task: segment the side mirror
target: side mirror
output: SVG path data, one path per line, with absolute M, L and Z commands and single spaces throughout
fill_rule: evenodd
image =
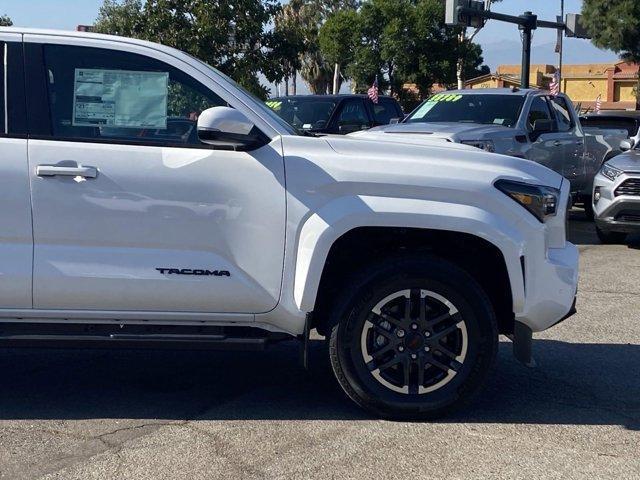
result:
M 400 123 L 401 120 L 403 120 L 399 117 L 394 117 L 396 118 L 391 118 L 389 122 L 389 125 L 394 125 Z
M 219 106 L 207 109 L 202 112 L 197 121 L 197 131 L 200 141 L 206 144 L 217 146 L 224 148 L 229 148 L 245 150 L 257 147 L 259 144 L 264 143 L 264 136 L 257 129 L 253 123 L 242 113 L 235 109 L 229 107 Z
M 635 143 L 633 139 L 625 139 L 620 142 L 620 150 L 623 151 L 627 151 L 633 149 Z
M 539 135 L 544 133 L 548 133 L 554 131 L 554 121 L 549 119 L 538 119 L 534 121 L 532 133 Z

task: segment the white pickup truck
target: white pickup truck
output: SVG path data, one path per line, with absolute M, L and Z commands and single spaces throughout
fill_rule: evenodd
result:
M 604 162 L 621 152 L 619 147 L 621 140 L 627 138 L 626 133 L 616 130 L 595 133 L 585 132 L 569 98 L 565 94 L 551 95 L 544 90 L 508 88 L 472 89 L 447 91 L 433 95 L 422 103 L 399 124 L 382 126 L 353 134 L 383 140 L 391 137 L 405 137 L 410 136 L 443 140 L 471 145 L 489 151 L 528 159 L 544 165 L 562 175 L 570 181 L 574 201 L 584 204 L 588 216 L 592 217 L 591 198 L 594 177 Z
M 424 418 L 440 415 L 462 404 L 481 386 L 495 358 L 499 333 L 513 336 L 516 358 L 529 363 L 532 333 L 547 329 L 572 313 L 577 281 L 578 252 L 566 239 L 565 224 L 570 184 L 555 172 L 532 162 L 455 144 L 416 145 L 351 138 L 303 136 L 220 72 L 188 55 L 157 44 L 95 34 L 2 28 L 0 32 L 0 183 L 0 340 L 3 345 L 170 345 L 260 349 L 276 340 L 299 339 L 305 353 L 311 328 L 328 337 L 331 363 L 340 384 L 351 399 L 375 414 L 395 418 Z

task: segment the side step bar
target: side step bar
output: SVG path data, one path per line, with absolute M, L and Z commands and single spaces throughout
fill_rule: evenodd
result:
M 196 327 L 188 326 L 110 325 L 96 324 L 90 325 L 66 324 L 27 324 L 5 323 L 0 325 L 0 347 L 72 348 L 149 348 L 235 350 L 261 351 L 274 342 L 296 338 L 285 334 L 274 333 L 251 327 Z

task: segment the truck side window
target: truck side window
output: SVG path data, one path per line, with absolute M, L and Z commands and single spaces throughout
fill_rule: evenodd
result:
M 569 108 L 566 102 L 563 98 L 559 97 L 551 97 L 551 104 L 554 110 L 557 121 L 559 131 L 564 132 L 571 130 L 573 127 L 573 121 L 570 113 Z
M 364 103 L 358 99 L 348 100 L 344 102 L 338 119 L 338 125 L 369 125 L 369 120 L 365 108 Z
M 532 131 L 535 121 L 541 119 L 550 120 L 551 117 L 547 103 L 542 97 L 535 97 L 532 102 L 527 120 L 527 128 Z
M 374 120 L 377 125 L 386 125 L 390 123 L 391 119 L 400 117 L 401 116 L 397 113 L 395 105 L 393 101 L 387 98 L 380 98 L 377 104 L 371 103 L 373 110 L 374 116 Z
M 144 56 L 116 50 L 60 45 L 44 45 L 45 71 L 53 137 L 61 139 L 80 139 L 168 146 L 199 145 L 196 127 L 197 118 L 203 110 L 215 106 L 227 105 L 222 99 L 194 79 L 175 68 L 160 61 Z

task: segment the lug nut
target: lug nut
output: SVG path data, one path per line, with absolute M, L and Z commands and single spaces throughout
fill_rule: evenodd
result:
M 417 355 L 416 354 L 412 354 L 411 357 L 411 358 L 415 360 L 417 357 Z
M 424 350 L 425 352 L 429 352 L 430 351 L 430 347 L 426 346 L 425 345 Z
M 405 331 L 401 329 L 396 332 L 398 333 L 396 333 L 399 338 L 401 338 L 405 336 Z
M 430 337 L 430 333 L 429 331 L 425 331 L 424 334 L 425 337 Z
M 411 325 L 411 327 L 414 331 L 415 330 L 418 328 L 418 325 L 414 323 L 414 324 Z
M 404 348 L 401 344 L 398 348 L 398 351 L 402 352 L 403 350 L 404 352 Z

